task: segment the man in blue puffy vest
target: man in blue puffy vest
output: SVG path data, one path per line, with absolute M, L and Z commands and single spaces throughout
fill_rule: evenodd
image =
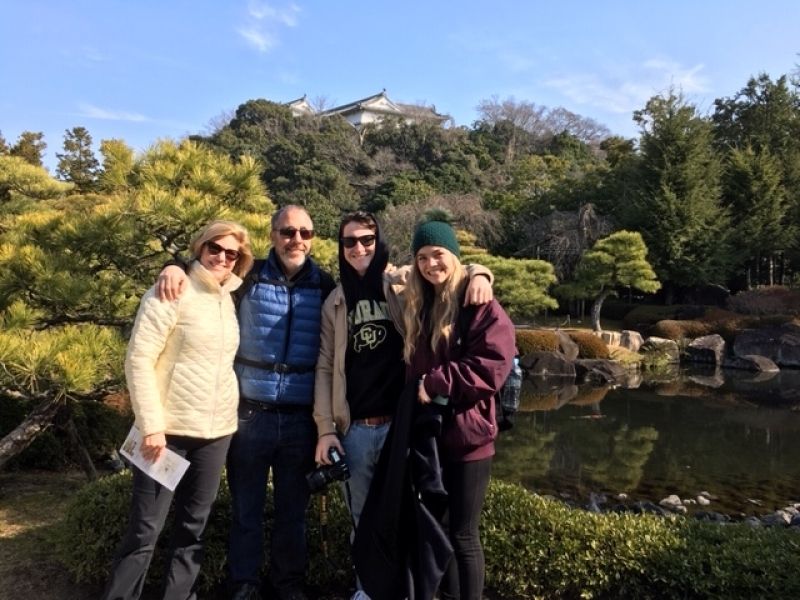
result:
M 260 600 L 260 572 L 264 557 L 264 512 L 268 474 L 272 471 L 274 495 L 274 521 L 271 533 L 270 584 L 279 600 L 304 600 L 302 588 L 307 561 L 305 514 L 310 494 L 305 475 L 313 469 L 317 432 L 312 416 L 315 366 L 319 351 L 321 305 L 335 285 L 331 276 L 323 271 L 308 257 L 314 233 L 312 220 L 303 207 L 288 205 L 279 210 L 272 216 L 271 249 L 266 260 L 257 261 L 237 294 L 240 344 L 235 366 L 240 388 L 239 421 L 228 455 L 228 480 L 232 498 L 232 520 L 228 559 L 235 600 Z M 181 285 L 175 271 L 160 276 L 159 285 L 166 300 L 175 297 Z

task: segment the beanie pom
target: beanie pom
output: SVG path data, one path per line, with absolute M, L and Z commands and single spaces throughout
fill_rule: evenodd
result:
M 440 208 L 433 208 L 426 212 L 421 223 L 416 228 L 412 241 L 412 252 L 414 255 L 423 247 L 429 245 L 443 247 L 447 249 L 457 257 L 460 257 L 460 247 L 456 237 L 455 231 L 451 224 L 452 217 L 450 213 L 444 209 Z

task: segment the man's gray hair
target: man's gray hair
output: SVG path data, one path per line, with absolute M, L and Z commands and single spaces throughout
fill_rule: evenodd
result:
M 271 229 L 274 230 L 276 229 L 278 223 L 281 219 L 288 211 L 293 210 L 298 210 L 304 212 L 309 218 L 313 222 L 310 215 L 307 210 L 303 207 L 298 205 L 290 204 L 280 208 L 274 212 L 271 218 Z

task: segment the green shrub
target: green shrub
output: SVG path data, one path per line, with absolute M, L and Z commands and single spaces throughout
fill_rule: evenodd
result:
M 132 478 L 130 470 L 89 483 L 76 496 L 70 505 L 56 535 L 56 554 L 78 582 L 101 583 L 107 579 L 114 553 L 127 525 L 130 506 Z M 337 486 L 330 486 L 326 504 L 324 525 L 320 517 L 320 497 L 312 497 L 307 517 L 309 547 L 311 551 L 309 571 L 309 584 L 345 590 L 351 578 L 349 543 L 350 520 Z M 198 584 L 200 591 L 207 592 L 224 580 L 231 506 L 228 488 L 224 475 L 219 494 L 205 531 L 205 554 Z M 148 585 L 158 586 L 163 579 L 172 518 L 172 512 L 160 537 L 147 578 Z M 268 549 L 273 511 L 271 490 L 269 491 L 265 511 L 266 546 Z M 328 552 L 321 551 L 324 541 Z
M 517 348 L 521 356 L 538 351 L 557 351 L 559 346 L 557 333 L 549 330 L 543 330 L 525 329 L 516 331 L 516 340 Z
M 633 598 L 720 598 L 800 598 L 800 581 L 791 565 L 795 563 L 799 545 L 796 534 L 778 529 L 753 529 L 741 524 L 723 526 L 679 518 L 666 518 L 649 515 L 587 513 L 531 493 L 517 485 L 492 480 L 482 516 L 482 534 L 486 560 L 487 586 L 501 598 Z M 77 580 L 99 582 L 106 578 L 113 553 L 127 521 L 130 497 L 130 473 L 107 477 L 84 487 L 75 497 L 59 530 L 56 552 Z M 309 510 L 310 584 L 327 591 L 345 590 L 352 580 L 348 544 L 349 518 L 336 486 L 329 491 L 326 523 L 321 527 L 319 498 L 314 496 Z M 225 483 L 206 531 L 206 557 L 200 577 L 201 590 L 211 589 L 224 578 L 225 549 L 230 515 L 230 499 Z M 148 581 L 156 584 L 163 571 L 164 546 L 159 544 Z M 268 504 L 265 514 L 269 535 L 272 506 Z M 165 544 L 169 535 L 166 530 L 161 537 Z M 327 559 L 321 548 L 327 547 Z
M 649 305 L 639 305 L 628 312 L 623 319 L 623 324 L 626 329 L 634 329 L 640 331 L 644 331 L 657 322 L 662 320 L 675 318 L 676 312 L 680 307 L 676 305 L 671 306 Z
M 697 522 L 689 519 L 613 513 L 596 514 L 568 508 L 560 503 L 527 492 L 519 486 L 493 481 L 490 486 L 483 516 L 483 533 L 487 570 L 487 585 L 502 598 L 660 598 L 719 598 L 732 599 L 800 597 L 800 581 L 784 561 L 795 561 L 798 548 L 797 535 L 783 530 L 767 529 L 753 530 L 741 524 L 723 526 Z
M 795 315 L 800 312 L 800 290 L 792 289 L 781 286 L 772 286 L 753 290 L 740 292 L 729 298 L 727 303 L 729 308 L 737 313 L 751 315 L 765 315 L 784 314 Z
M 598 337 L 592 333 L 587 331 L 571 331 L 567 333 L 573 341 L 578 345 L 579 351 L 579 358 L 594 359 L 609 359 L 609 351 L 607 345 Z
M 650 333 L 654 336 L 678 341 L 682 339 L 692 339 L 711 334 L 715 332 L 715 327 L 713 323 L 699 320 L 667 320 L 658 321 L 651 329 Z

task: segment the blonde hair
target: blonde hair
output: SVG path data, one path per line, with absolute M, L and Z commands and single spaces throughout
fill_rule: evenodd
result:
M 410 364 L 413 355 L 424 334 L 429 333 L 431 349 L 435 352 L 442 341 L 449 342 L 456 322 L 463 292 L 467 282 L 466 272 L 458 257 L 445 248 L 453 262 L 453 271 L 443 285 L 441 291 L 437 292 L 432 284 L 421 275 L 416 261 L 409 275 L 405 290 L 405 304 L 404 315 L 405 333 L 403 354 L 405 362 Z M 423 330 L 426 325 L 431 329 L 427 332 Z
M 190 244 L 191 260 L 199 259 L 204 245 L 208 242 L 231 234 L 239 243 L 239 256 L 232 270 L 237 276 L 242 277 L 249 272 L 254 262 L 249 235 L 248 231 L 241 225 L 233 221 L 225 220 L 215 220 L 200 230 Z

